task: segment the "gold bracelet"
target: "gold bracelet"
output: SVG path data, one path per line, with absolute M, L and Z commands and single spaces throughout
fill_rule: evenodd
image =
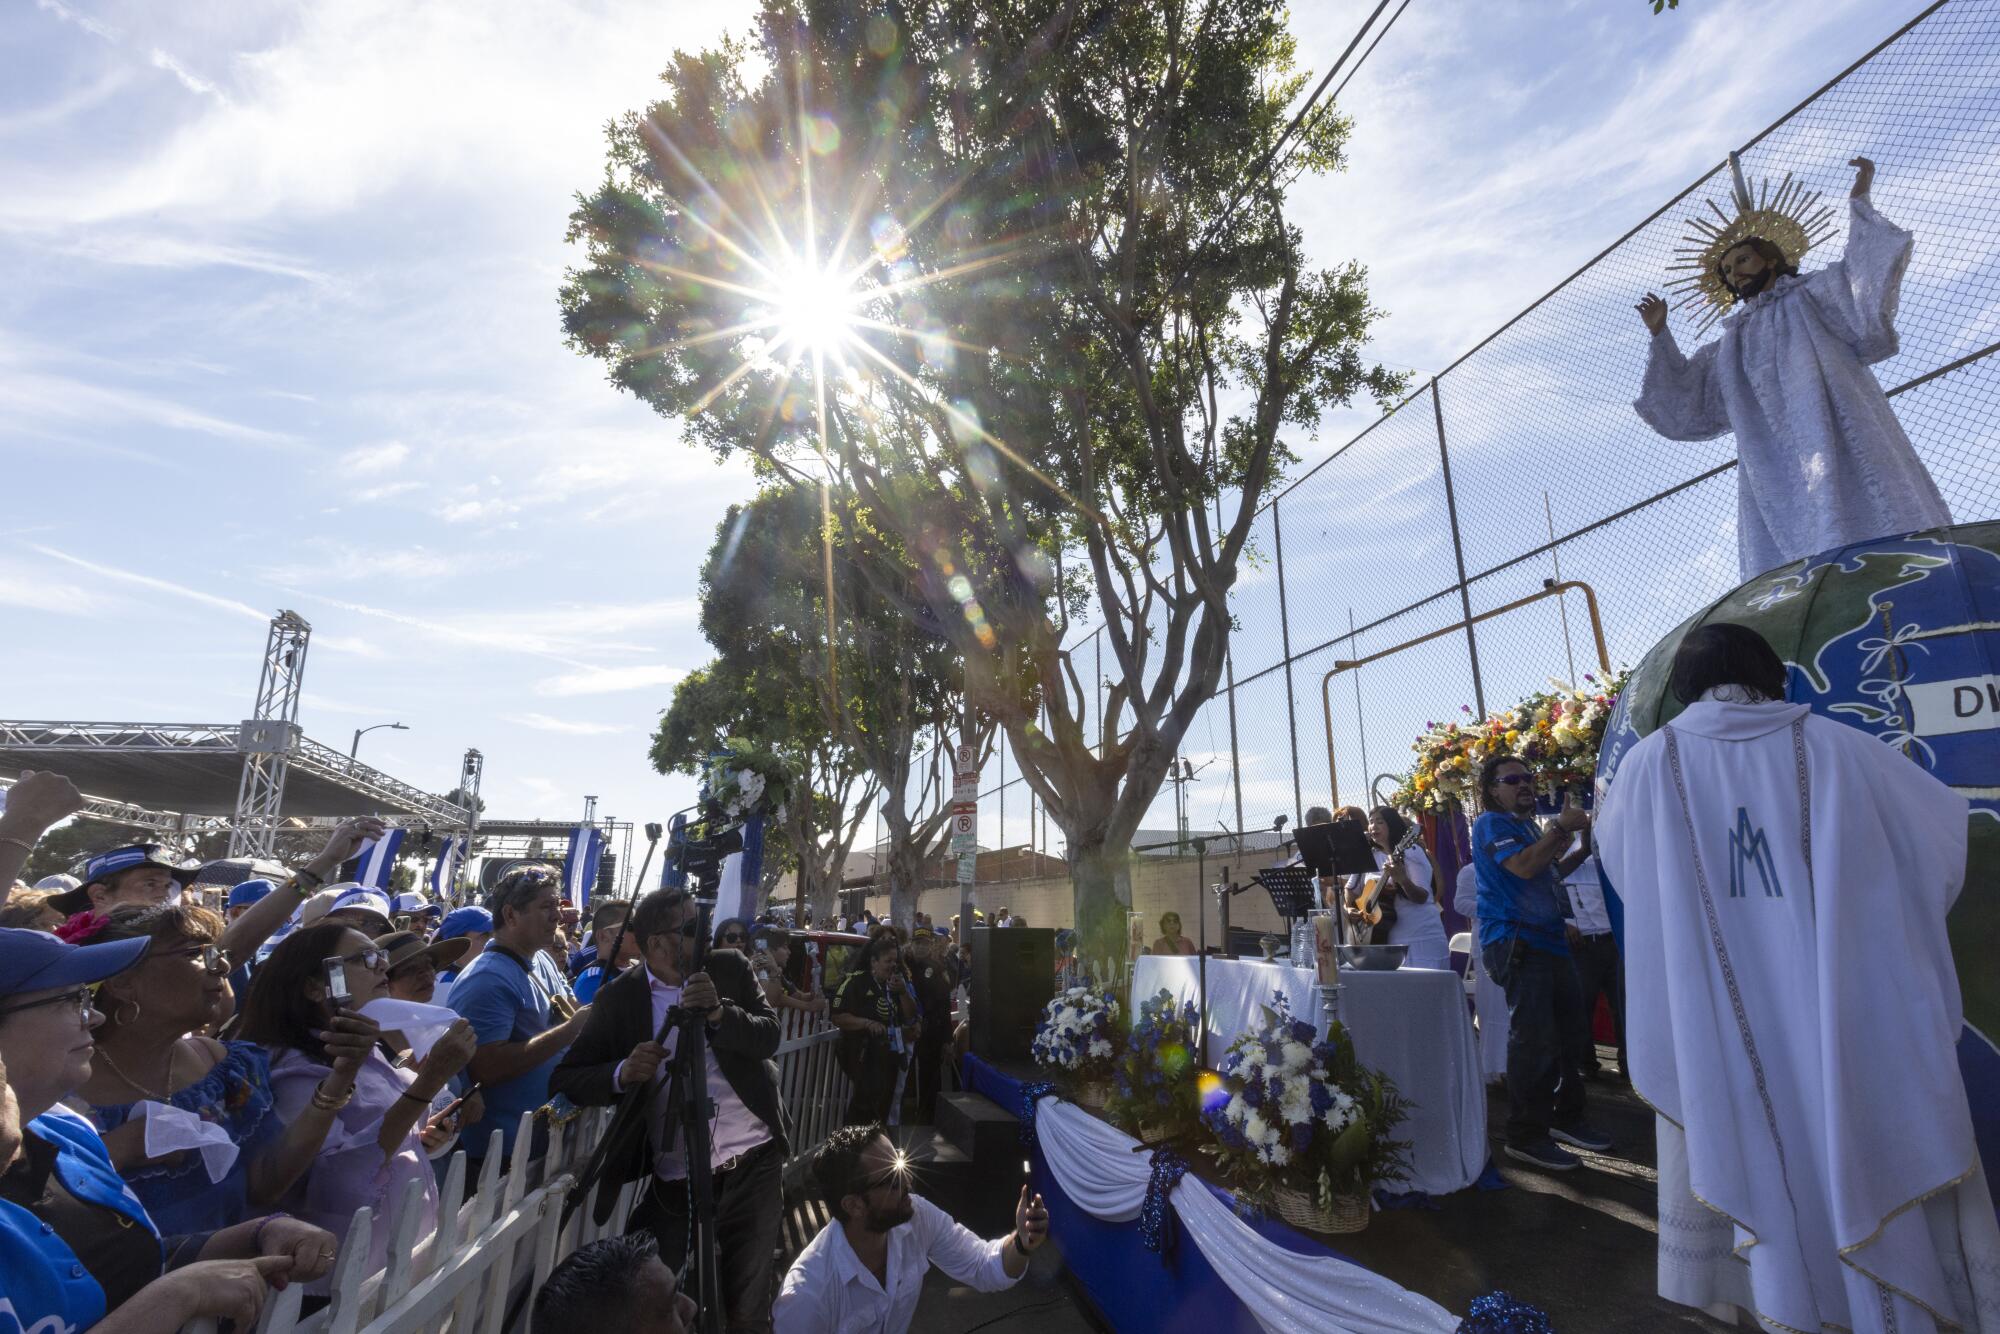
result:
M 352 1084 L 344 1093 L 337 1096 L 326 1094 L 323 1080 L 315 1089 L 310 1101 L 313 1108 L 329 1112 L 337 1112 L 345 1107 L 352 1098 L 354 1091 Z

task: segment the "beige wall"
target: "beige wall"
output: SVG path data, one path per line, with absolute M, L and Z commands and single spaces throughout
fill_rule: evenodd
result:
M 1205 906 L 1209 943 L 1221 945 L 1218 917 L 1212 896 L 1196 892 L 1197 859 L 1136 858 L 1132 878 L 1134 908 L 1146 916 L 1149 939 L 1158 933 L 1158 918 L 1170 908 L 1182 916 L 1184 935 L 1198 939 L 1197 909 Z M 974 906 L 988 915 L 1005 905 L 1035 928 L 1074 926 L 1073 895 L 1070 879 L 1065 877 L 977 885 Z M 1233 926 L 1283 934 L 1283 924 L 1265 891 L 1255 885 L 1232 899 L 1230 911 Z M 954 885 L 924 891 L 916 907 L 941 922 L 958 912 L 959 889 Z M 887 892 L 867 899 L 870 910 L 885 917 L 889 910 Z M 1211 857 L 1205 868 L 1211 884 L 1219 875 L 1220 863 Z M 1232 868 L 1232 879 L 1241 884 L 1249 873 Z

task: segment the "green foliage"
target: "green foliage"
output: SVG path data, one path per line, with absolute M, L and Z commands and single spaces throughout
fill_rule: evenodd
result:
M 848 561 L 838 621 L 861 590 L 960 656 L 966 695 L 1005 728 L 1023 773 L 1081 856 L 1129 842 L 1193 716 L 1218 687 L 1228 631 L 1227 596 L 1256 510 L 1295 455 L 1287 442 L 1360 393 L 1393 398 L 1403 380 L 1359 356 L 1376 312 L 1358 264 L 1312 267 L 1283 204 L 1291 180 L 1341 166 L 1349 122 L 1324 114 L 1263 173 L 1302 81 L 1280 0 L 1089 9 L 1061 0 L 949 7 L 922 0 L 765 0 L 751 36 L 672 60 L 659 102 L 611 124 L 605 175 L 572 213 L 569 237 L 583 252 L 560 291 L 569 343 L 719 456 L 746 455 L 773 484 L 831 473 L 836 484 L 823 523 Z M 860 275 L 847 336 L 817 357 L 784 342 L 783 310 L 820 269 Z M 1104 876 L 1078 874 L 1078 917 L 1088 958 L 1120 953 L 1124 910 Z M 1103 622 L 1109 697 L 1067 655 L 1072 617 Z M 842 706 L 868 702 L 858 684 L 832 692 Z
M 101 821 L 80 818 L 42 834 L 24 865 L 20 878 L 31 885 L 41 878 L 58 874 L 78 874 L 83 861 L 90 856 L 123 843 L 154 837 L 128 827 L 114 826 Z

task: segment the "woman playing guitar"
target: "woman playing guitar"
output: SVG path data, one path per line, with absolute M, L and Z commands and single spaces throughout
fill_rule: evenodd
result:
M 1434 868 L 1422 845 L 1417 827 L 1392 807 L 1378 806 L 1368 816 L 1368 830 L 1378 869 L 1376 876 L 1356 876 L 1349 882 L 1347 912 L 1351 931 L 1359 938 L 1372 935 L 1373 942 L 1407 945 L 1406 967 L 1449 968 L 1449 947 L 1434 889 Z

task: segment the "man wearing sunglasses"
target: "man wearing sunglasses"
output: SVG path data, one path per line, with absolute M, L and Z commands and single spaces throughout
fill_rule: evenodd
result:
M 699 910 L 684 890 L 656 890 L 639 899 L 628 924 L 643 963 L 602 983 L 584 1029 L 552 1074 L 549 1088 L 581 1106 L 621 1104 L 608 1131 L 602 1198 L 610 1198 L 627 1181 L 647 1181 L 630 1226 L 654 1232 L 667 1267 L 678 1270 L 687 1250 L 690 1210 L 687 1161 L 675 1075 L 680 1030 L 658 1038 L 674 1006 L 703 1015 L 706 1087 L 712 1110 L 710 1140 L 721 1294 L 694 1293 L 703 1305 L 721 1300 L 728 1330 L 770 1330 L 771 1256 L 779 1238 L 786 1143 L 774 1058 L 780 1039 L 780 1021 L 739 949 L 720 945 L 701 955 Z M 644 1097 L 623 1100 L 630 1089 L 645 1089 Z
M 1565 799 L 1561 810 L 1545 828 L 1536 823 L 1534 776 L 1520 759 L 1501 754 L 1487 759 L 1480 776 L 1484 809 L 1472 831 L 1481 957 L 1489 976 L 1505 990 L 1509 1018 L 1506 1151 L 1511 1158 L 1552 1171 L 1568 1171 L 1581 1164 L 1563 1145 L 1604 1153 L 1612 1141 L 1586 1123 L 1583 1072 L 1591 1041 L 1580 988 L 1566 942 L 1568 902 L 1559 882 L 1590 856 L 1589 815 Z

